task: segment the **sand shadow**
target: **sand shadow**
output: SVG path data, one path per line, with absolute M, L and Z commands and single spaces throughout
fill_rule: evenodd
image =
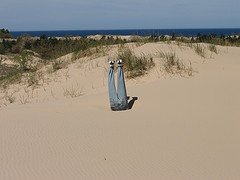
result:
M 131 97 L 133 98 L 129 101 L 128 105 L 129 109 L 133 109 L 132 108 L 136 100 L 138 100 L 138 97 Z M 130 97 L 127 98 L 130 99 Z

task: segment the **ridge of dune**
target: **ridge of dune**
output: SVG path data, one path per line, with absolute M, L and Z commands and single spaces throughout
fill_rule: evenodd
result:
M 0 89 L 0 107 L 18 104 L 34 103 L 45 102 L 54 100 L 91 94 L 105 91 L 107 86 L 108 67 L 109 67 L 108 61 L 115 58 L 118 50 L 118 46 L 114 46 L 108 47 L 107 53 L 96 57 L 87 57 L 78 59 L 72 63 L 71 60 L 72 54 L 65 55 L 57 60 L 66 63 L 66 67 L 56 71 L 52 70 L 52 67 L 48 65 L 44 67 L 32 75 L 27 75 L 23 83 L 10 85 L 10 87 L 6 89 Z M 128 45 L 137 55 L 142 56 L 140 55 L 152 56 L 156 66 L 149 71 L 145 76 L 138 78 L 126 80 L 129 86 L 139 83 L 151 81 L 172 76 L 165 72 L 162 65 L 162 58 L 158 55 L 160 51 L 168 53 L 169 52 L 174 52 L 187 66 L 191 63 L 195 72 L 200 64 L 208 59 L 213 59 L 215 55 L 213 55 L 208 52 L 206 60 L 202 58 L 194 52 L 194 49 L 186 46 L 178 45 L 174 43 L 148 43 L 143 45 L 137 46 L 133 43 L 129 43 Z M 223 47 L 221 53 L 223 53 L 228 49 Z M 195 64 L 197 64 L 196 69 L 194 69 Z
M 14 180 L 68 179 L 190 179 L 240 179 L 240 146 L 239 142 L 240 114 L 240 63 L 239 59 L 240 53 L 240 48 L 234 47 L 217 47 L 220 53 L 216 54 L 207 53 L 207 58 L 203 58 L 196 54 L 192 48 L 175 44 L 157 43 L 150 43 L 133 48 L 136 54 L 152 54 L 156 65 L 148 74 L 141 78 L 126 80 L 127 91 L 130 98 L 137 97 L 132 109 L 120 112 L 113 112 L 109 110 L 107 88 L 107 71 L 103 68 L 108 66 L 107 61 L 107 56 L 94 59 L 83 64 L 83 68 L 75 68 L 77 64 L 72 64 L 66 69 L 60 70 L 54 82 L 49 82 L 55 94 L 60 90 L 58 99 L 21 105 L 12 105 L 0 108 L 0 179 Z M 195 72 L 193 77 L 170 76 L 161 70 L 160 59 L 156 54 L 159 49 L 166 52 L 173 48 L 179 58 L 183 60 L 186 64 L 190 61 Z M 70 87 L 73 82 L 77 82 L 85 87 L 84 96 L 73 98 L 63 98 L 61 87 L 69 83 Z M 70 79 L 65 80 L 61 78 L 67 69 L 70 75 Z M 51 90 L 46 90 L 44 95 L 51 94 Z

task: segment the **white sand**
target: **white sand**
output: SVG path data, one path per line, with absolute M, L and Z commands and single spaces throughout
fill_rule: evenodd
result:
M 137 80 L 127 80 L 128 96 L 139 97 L 131 110 L 119 112 L 113 112 L 109 109 L 107 85 L 97 86 L 93 91 L 86 82 L 86 89 L 90 91 L 83 96 L 72 98 L 60 98 L 44 102 L 21 105 L 12 105 L 0 108 L 0 180 L 57 180 L 64 179 L 68 180 L 91 179 L 168 179 L 172 180 L 179 179 L 240 179 L 240 173 L 240 53 L 240 48 L 232 47 L 219 47 L 219 54 L 204 59 L 194 53 L 191 48 L 172 45 L 179 57 L 187 61 L 191 61 L 194 69 L 198 71 L 193 77 L 183 78 L 178 76 L 170 77 L 163 72 L 157 70 L 159 58 L 155 57 L 156 67 L 146 76 Z M 156 48 L 167 49 L 169 45 L 160 43 L 146 44 L 135 49 L 136 53 L 154 53 Z M 107 81 L 102 71 L 97 68 L 90 73 L 86 72 L 86 76 L 78 76 L 81 80 L 86 79 L 95 85 L 99 83 L 89 79 L 96 77 L 96 81 Z M 59 88 L 61 83 L 51 82 L 48 86 Z M 107 67 L 107 59 L 101 58 L 93 61 L 100 61 Z M 70 77 L 74 81 L 78 79 L 73 74 L 75 68 L 68 70 L 73 73 Z M 46 96 L 39 93 L 39 99 Z M 75 69 L 77 74 L 83 71 Z

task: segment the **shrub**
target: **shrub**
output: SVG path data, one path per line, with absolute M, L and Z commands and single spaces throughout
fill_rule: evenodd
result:
M 177 37 L 175 32 L 173 32 L 172 39 L 173 40 L 177 39 L 175 38 Z
M 6 28 L 6 31 L 3 27 L 3 29 L 0 29 L 0 38 L 13 38 L 13 34 L 12 36 Z
M 0 44 L 0 54 L 5 54 L 5 49 L 3 44 Z
M 55 59 L 52 63 L 52 67 L 54 71 L 56 71 L 60 69 L 68 67 L 67 66 L 67 62 L 62 61 L 64 60 L 59 59 Z
M 33 53 L 26 50 L 23 50 L 19 55 L 15 55 L 14 60 L 19 66 L 21 70 L 26 71 L 30 69 L 32 58 Z

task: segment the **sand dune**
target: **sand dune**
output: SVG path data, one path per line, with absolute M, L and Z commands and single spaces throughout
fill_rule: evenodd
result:
M 119 112 L 112 112 L 109 108 L 107 86 L 107 77 L 103 67 L 107 67 L 107 57 L 101 57 L 87 62 L 92 64 L 94 68 L 87 69 L 85 63 L 82 68 L 75 68 L 76 64 L 70 65 L 68 69 L 70 76 L 67 82 L 63 76 L 56 76 L 56 81 L 49 83 L 46 91 L 38 89 L 38 104 L 35 100 L 28 104 L 20 105 L 15 104 L 0 108 L 0 179 L 15 180 L 51 180 L 66 179 L 70 180 L 85 179 L 202 179 L 240 179 L 240 88 L 240 48 L 232 47 L 218 47 L 219 53 L 215 54 L 208 52 L 207 58 L 203 58 L 196 54 L 192 48 L 185 46 L 179 46 L 175 44 L 155 43 L 150 43 L 139 47 L 135 47 L 135 52 L 139 54 L 144 53 L 153 55 L 156 66 L 144 77 L 127 81 L 127 90 L 129 96 L 138 98 L 135 102 L 131 110 Z M 170 46 L 186 64 L 190 61 L 195 71 L 194 76 L 190 77 L 186 76 L 170 75 L 161 70 L 161 59 L 157 55 L 158 50 L 168 51 Z M 73 98 L 64 98 L 61 87 L 71 83 L 76 82 L 84 88 L 84 96 Z M 50 94 L 51 88 L 58 98 L 50 98 L 44 102 L 43 98 Z M 64 69 L 58 72 L 63 72 L 68 70 Z

